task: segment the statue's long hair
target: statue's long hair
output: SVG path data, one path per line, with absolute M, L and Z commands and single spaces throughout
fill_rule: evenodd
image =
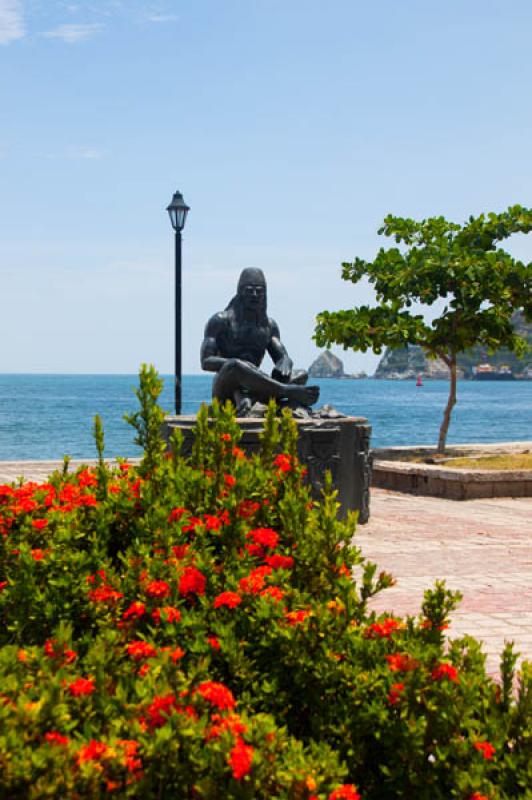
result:
M 264 302 L 257 308 L 257 325 L 260 327 L 268 327 L 267 304 L 267 291 L 265 277 L 261 270 L 253 268 L 248 268 L 243 270 L 239 278 L 237 294 L 230 301 L 225 310 L 237 324 L 242 324 L 246 323 L 244 306 L 242 301 L 241 292 L 242 287 L 250 283 L 258 284 L 264 286 Z

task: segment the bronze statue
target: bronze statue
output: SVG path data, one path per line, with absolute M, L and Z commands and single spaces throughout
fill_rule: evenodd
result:
M 211 317 L 206 326 L 204 338 L 201 348 L 201 365 L 204 370 L 218 373 L 213 381 L 212 395 L 222 401 L 231 400 L 236 407 L 238 416 L 249 416 L 255 403 L 265 404 L 272 398 L 293 408 L 303 407 L 307 409 L 317 401 L 319 396 L 319 386 L 305 386 L 309 373 L 299 370 L 293 372 L 293 364 L 281 340 L 278 324 L 266 314 L 267 298 L 265 277 L 260 269 L 249 268 L 243 270 L 238 281 L 237 293 L 224 310 Z M 275 365 L 270 376 L 261 370 L 260 366 L 267 351 Z

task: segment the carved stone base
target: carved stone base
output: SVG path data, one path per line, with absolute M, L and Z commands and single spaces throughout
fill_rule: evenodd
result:
M 365 417 L 344 417 L 335 419 L 309 419 L 295 420 L 299 433 L 298 451 L 301 461 L 306 465 L 314 496 L 318 498 L 326 470 L 330 470 L 340 503 L 339 516 L 344 518 L 348 510 L 359 511 L 359 523 L 368 522 L 371 475 L 371 456 L 369 450 L 371 427 Z M 259 418 L 242 418 L 237 420 L 242 430 L 242 437 L 239 444 L 248 455 L 261 451 L 259 436 L 263 428 L 263 420 Z M 162 430 L 167 442 L 173 428 L 178 427 L 184 435 L 183 450 L 185 455 L 191 452 L 195 416 L 167 416 Z

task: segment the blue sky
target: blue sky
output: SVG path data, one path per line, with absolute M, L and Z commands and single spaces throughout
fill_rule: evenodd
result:
M 458 221 L 483 210 L 501 210 L 514 203 L 530 205 L 532 118 L 531 4 L 529 0 L 405 1 L 307 0 L 0 0 L 0 336 L 0 372 L 135 372 L 142 361 L 153 362 L 161 372 L 173 371 L 173 239 L 165 208 L 177 187 L 192 209 L 183 235 L 184 372 L 199 372 L 198 351 L 206 318 L 227 304 L 243 266 L 263 267 L 269 283 L 269 309 L 297 366 L 307 367 L 318 352 L 311 340 L 316 312 L 366 302 L 368 290 L 340 281 L 340 262 L 358 256 L 371 258 L 381 243 L 376 231 L 387 212 L 417 217 L 443 214 Z M 372 369 L 378 359 L 370 354 L 342 354 L 347 369 Z M 532 243 L 525 239 L 512 245 L 516 254 L 531 260 Z

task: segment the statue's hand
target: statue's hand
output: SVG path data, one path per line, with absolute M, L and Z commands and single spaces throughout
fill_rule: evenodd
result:
M 293 365 L 291 360 L 289 357 L 285 356 L 276 363 L 274 368 L 272 372 L 272 378 L 280 382 L 285 383 L 289 381 L 292 373 L 292 369 Z

